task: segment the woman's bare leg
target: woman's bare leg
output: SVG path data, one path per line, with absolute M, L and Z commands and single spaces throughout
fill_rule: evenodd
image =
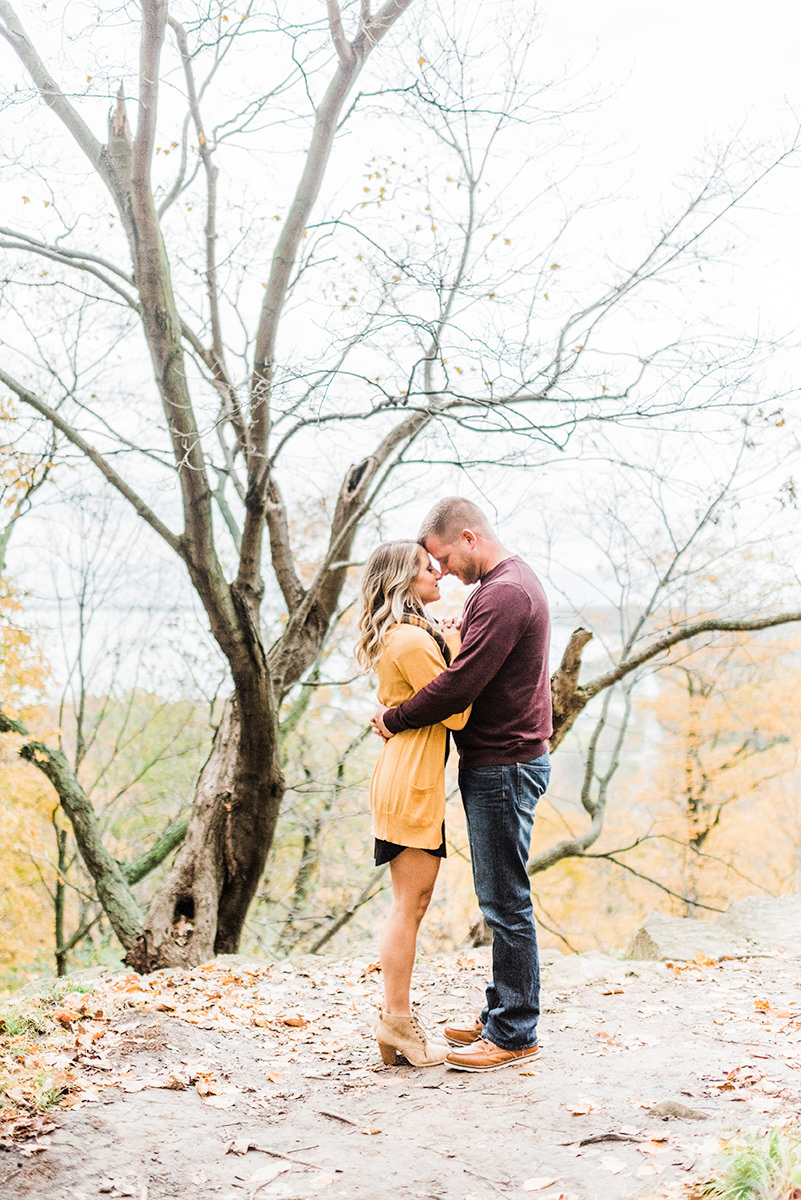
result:
M 415 955 L 417 931 L 431 899 L 441 860 L 420 849 L 407 848 L 390 861 L 390 868 L 393 891 L 393 903 L 381 938 L 380 955 L 385 995 L 384 1012 L 401 1015 L 410 1014 L 410 985 Z

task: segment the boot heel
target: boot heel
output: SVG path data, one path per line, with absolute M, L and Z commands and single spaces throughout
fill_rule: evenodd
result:
M 397 1053 L 394 1047 L 385 1043 L 379 1042 L 379 1048 L 383 1062 L 387 1065 L 396 1065 L 397 1061 Z

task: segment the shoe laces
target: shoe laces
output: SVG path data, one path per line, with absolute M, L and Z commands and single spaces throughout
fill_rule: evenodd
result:
M 428 1040 L 426 1032 L 422 1025 L 418 1014 L 412 1006 L 410 1013 L 410 1022 L 414 1030 L 421 1038 L 425 1042 Z

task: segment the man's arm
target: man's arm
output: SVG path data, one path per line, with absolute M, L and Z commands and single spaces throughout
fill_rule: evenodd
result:
M 525 592 L 515 584 L 497 583 L 478 590 L 471 608 L 467 630 L 458 656 L 452 665 L 414 696 L 396 708 L 377 713 L 372 723 L 377 732 L 382 732 L 378 718 L 381 713 L 386 732 L 390 734 L 441 722 L 453 714 L 466 710 L 500 668 L 526 628 L 531 615 L 531 602 Z

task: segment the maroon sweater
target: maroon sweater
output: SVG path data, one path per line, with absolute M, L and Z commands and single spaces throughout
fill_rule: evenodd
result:
M 453 735 L 459 749 L 461 766 L 469 768 L 531 761 L 547 752 L 552 728 L 552 713 L 548 658 L 550 626 L 546 596 L 535 574 L 521 559 L 513 555 L 485 575 L 465 603 L 461 626 L 462 646 L 455 663 L 408 701 L 384 714 L 385 725 L 392 733 L 436 723 L 473 705 L 466 727 Z

